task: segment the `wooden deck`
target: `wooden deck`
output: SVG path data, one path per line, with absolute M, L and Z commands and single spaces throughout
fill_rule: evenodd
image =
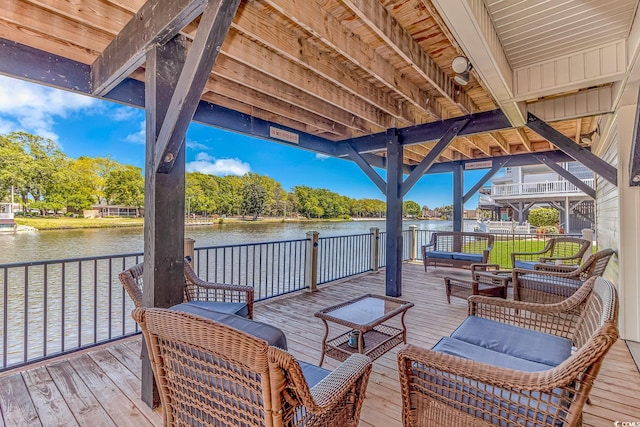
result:
M 51 361 L 47 364 L 0 376 L 0 425 L 52 425 L 131 426 L 162 425 L 160 410 L 151 410 L 139 400 L 140 338 L 136 337 L 89 351 Z M 319 309 L 365 293 L 384 293 L 384 273 L 365 275 L 323 287 L 315 294 L 304 293 L 257 304 L 256 319 L 280 326 L 285 331 L 290 351 L 297 357 L 308 362 L 318 363 L 320 356 L 320 344 L 324 330 L 321 321 L 312 315 Z M 466 316 L 467 305 L 464 300 L 453 298 L 450 306 L 446 301 L 442 278 L 447 272 L 446 268 L 429 269 L 429 274 L 425 274 L 421 265 L 409 264 L 403 270 L 403 298 L 415 303 L 406 316 L 409 342 L 429 348 L 443 335 L 448 335 Z M 597 427 L 614 425 L 614 421 L 640 421 L 640 375 L 624 342 L 620 340 L 608 355 L 591 394 L 591 404 L 585 408 L 585 425 Z M 397 376 L 396 355 L 399 346 L 375 361 L 361 420 L 361 426 L 401 427 L 400 395 Z M 334 368 L 338 362 L 329 358 L 324 367 Z M 341 331 L 337 325 L 330 334 Z

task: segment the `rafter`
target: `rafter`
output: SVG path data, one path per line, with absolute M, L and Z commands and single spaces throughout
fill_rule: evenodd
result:
M 419 88 L 405 77 L 369 45 L 363 42 L 359 37 L 344 26 L 334 17 L 328 13 L 314 0 L 263 0 L 268 4 L 318 38 L 392 90 L 433 119 L 442 118 L 442 112 L 437 108 L 439 104 L 427 93 Z M 317 25 L 320 21 L 323 25 Z
M 505 138 L 499 133 L 497 132 L 491 132 L 487 134 L 493 139 L 493 140 L 501 149 L 503 151 L 507 154 L 511 154 L 511 150 L 509 145 Z
M 516 131 L 518 136 L 520 140 L 527 150 L 528 152 L 532 152 L 534 151 L 530 140 L 528 137 L 524 128 L 517 128 Z
M 144 63 L 146 53 L 156 44 L 163 44 L 175 36 L 190 22 L 203 12 L 207 4 L 207 0 L 176 0 L 169 2 L 162 2 L 158 0 L 148 0 L 138 11 L 113 40 L 102 52 L 92 64 L 92 92 L 96 95 L 103 95 L 127 77 L 134 70 Z
M 446 99 L 455 105 L 465 114 L 476 112 L 478 108 L 470 97 L 455 85 L 453 81 L 443 72 L 435 62 L 402 26 L 394 19 L 380 2 L 367 0 L 343 0 L 341 1 L 362 20 L 390 47 L 399 55 Z
M 490 157 L 491 153 L 489 143 L 483 140 L 479 136 L 471 135 L 466 137 L 460 138 L 466 140 L 470 144 L 474 146 L 486 156 Z

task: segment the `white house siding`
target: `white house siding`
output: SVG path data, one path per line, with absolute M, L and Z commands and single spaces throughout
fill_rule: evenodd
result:
M 640 225 L 637 214 L 640 209 L 640 187 L 629 187 L 629 163 L 634 127 L 635 105 L 620 108 L 613 119 L 611 127 L 605 140 L 600 142 L 593 150 L 597 155 L 618 169 L 618 188 L 600 177 L 596 180 L 597 198 L 596 220 L 598 247 L 603 248 L 612 247 L 619 255 L 613 258 L 605 274 L 606 278 L 616 283 L 620 298 L 620 330 L 622 338 L 640 341 L 640 268 L 638 261 L 640 257 Z

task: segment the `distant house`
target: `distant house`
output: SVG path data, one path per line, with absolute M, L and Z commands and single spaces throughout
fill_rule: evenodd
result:
M 11 203 L 0 203 L 0 231 L 4 231 L 8 230 L 12 231 L 15 227 L 14 215 Z
M 493 179 L 490 187 L 483 189 L 479 199 L 479 208 L 491 211 L 493 220 L 516 221 L 521 224 L 526 221 L 530 210 L 539 207 L 551 207 L 560 211 L 560 225 L 568 232 L 579 232 L 584 228 L 593 228 L 595 221 L 595 209 L 594 200 L 570 182 L 544 165 L 535 165 L 522 167 L 506 167 L 502 175 Z M 592 171 L 578 162 L 569 162 L 559 164 L 594 189 L 594 175 Z
M 105 217 L 130 217 L 132 218 L 144 216 L 144 208 L 119 205 L 112 205 L 100 204 L 98 205 L 94 205 L 91 210 L 84 210 L 82 215 L 86 218 Z

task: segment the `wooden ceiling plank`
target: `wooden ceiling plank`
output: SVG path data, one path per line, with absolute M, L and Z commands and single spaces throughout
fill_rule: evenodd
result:
M 293 105 L 287 102 L 276 99 L 267 94 L 262 93 L 243 85 L 238 84 L 223 77 L 216 76 L 210 78 L 206 87 L 210 91 L 230 98 L 234 97 L 241 102 L 253 105 L 258 108 L 271 111 L 285 117 L 296 117 L 298 121 L 305 123 L 313 127 L 340 137 L 344 138 L 351 134 L 348 128 L 333 121 Z
M 342 87 L 337 87 L 308 69 L 272 53 L 267 49 L 233 30 L 223 45 L 222 51 L 225 56 L 254 69 L 273 78 L 286 83 L 317 98 L 320 98 L 338 108 L 348 111 L 352 114 L 365 120 L 372 124 L 386 129 L 393 126 L 395 119 L 388 114 L 372 104 L 363 102 L 350 91 L 345 91 Z M 391 99 L 379 101 L 388 102 L 391 106 Z
M 581 144 L 581 137 L 582 123 L 582 119 L 577 119 L 575 136 L 574 139 L 577 144 Z
M 295 84 L 300 87 L 304 86 L 315 85 L 318 75 L 365 101 L 371 105 L 398 119 L 404 120 L 413 125 L 422 122 L 422 117 L 412 115 L 395 100 L 386 93 L 367 81 L 349 72 L 337 61 L 326 52 L 321 50 L 303 37 L 291 38 L 291 32 L 282 26 L 276 26 L 270 25 L 270 17 L 256 7 L 255 2 L 244 2 L 232 25 L 234 29 L 259 41 L 286 58 L 314 73 L 309 76 L 315 77 L 307 81 L 305 85 Z M 250 61 L 254 63 L 268 60 L 270 51 L 261 50 L 259 56 L 257 56 L 259 46 L 252 48 L 254 41 L 246 41 L 240 46 L 241 41 L 231 36 L 229 55 L 243 62 Z M 356 108 L 361 102 L 354 100 L 347 109 L 356 113 Z M 255 54 L 249 58 L 250 52 L 244 52 L 250 48 Z M 326 86 L 321 79 L 318 84 Z M 391 123 L 384 128 L 394 127 Z M 281 66 L 288 67 L 284 62 Z
M 332 48 L 402 97 L 407 101 L 419 108 L 432 119 L 438 119 L 442 117 L 442 112 L 439 103 L 434 102 L 433 97 L 419 88 L 403 75 L 369 45 L 363 42 L 360 37 L 341 24 L 337 19 L 327 12 L 316 2 L 312 0 L 263 0 L 268 4 Z
M 228 57 L 220 55 L 213 70 L 213 74 L 227 79 L 244 86 L 250 87 L 257 91 L 329 119 L 365 134 L 380 132 L 384 130 L 381 126 L 375 126 L 350 112 L 340 109 L 316 96 L 312 96 L 292 85 L 285 83 L 246 65 Z
M 472 158 L 474 157 L 471 149 L 472 148 L 467 145 L 460 139 L 456 138 L 456 139 L 452 141 L 449 147 L 452 149 L 468 158 Z
M 528 152 L 533 152 L 534 150 L 532 146 L 532 144 L 526 133 L 525 129 L 523 128 L 517 128 L 516 131 L 519 138 L 522 143 L 525 147 Z
M 119 83 L 138 67 L 144 63 L 145 55 L 154 44 L 162 44 L 174 37 L 190 22 L 200 15 L 207 5 L 207 0 L 174 0 L 166 3 L 159 0 L 148 0 L 97 58 L 92 65 L 92 80 L 93 94 L 100 96 L 105 94 Z
M 400 56 L 447 100 L 457 106 L 463 114 L 470 114 L 478 111 L 478 107 L 471 98 L 448 77 L 418 43 L 402 26 L 398 21 L 391 16 L 382 3 L 368 0 L 341 0 L 344 4 L 372 29 L 382 40 Z
M 185 63 L 180 73 L 175 90 L 172 95 L 167 114 L 163 121 L 161 129 L 158 134 L 156 142 L 157 147 L 155 163 L 158 173 L 169 173 L 177 157 L 177 153 L 185 138 L 186 132 L 197 108 L 204 88 L 228 31 L 232 20 L 237 10 L 240 0 L 219 0 L 208 3 L 201 17 L 196 36 L 188 52 Z

